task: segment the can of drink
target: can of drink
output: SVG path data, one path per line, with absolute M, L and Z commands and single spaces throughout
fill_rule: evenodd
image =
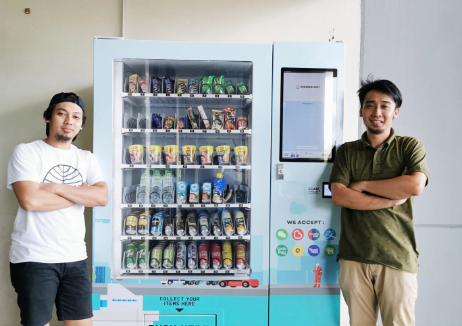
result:
M 234 227 L 231 215 L 229 211 L 225 209 L 224 209 L 222 213 L 222 221 L 223 231 L 225 235 L 229 236 L 234 235 Z
M 125 233 L 130 235 L 135 234 L 136 234 L 136 229 L 138 217 L 139 216 L 135 213 L 133 213 L 128 216 L 127 216 L 125 224 Z
M 173 234 L 173 221 L 172 214 L 170 209 L 169 209 L 165 212 L 164 225 L 164 231 L 165 235 L 170 236 L 174 235 Z
M 183 241 L 179 241 L 177 245 L 176 264 L 176 268 L 180 269 L 184 269 L 186 266 L 186 246 L 184 242 Z
M 213 213 L 211 218 L 212 220 L 212 224 L 213 234 L 216 236 L 221 236 L 222 234 L 221 221 L 219 216 L 218 213 Z
M 212 265 L 214 269 L 220 269 L 222 266 L 221 247 L 218 243 L 214 243 L 212 246 Z
M 150 217 L 149 213 L 143 212 L 145 213 L 140 214 L 138 220 L 138 234 L 143 235 L 144 235 L 148 234 L 149 230 L 149 217 Z
M 209 268 L 209 262 L 208 247 L 207 243 L 201 243 L 198 248 L 199 256 L 199 264 L 200 268 L 205 269 Z
M 136 244 L 131 243 L 127 245 L 125 251 L 125 267 L 131 269 L 136 268 L 137 249 L 135 245 Z
M 195 211 L 191 211 L 187 216 L 187 226 L 189 234 L 189 235 L 194 236 L 195 236 L 198 234 L 197 230 L 197 226 L 196 215 Z
M 175 249 L 174 245 L 168 245 L 165 249 L 163 255 L 163 267 L 167 269 L 172 269 L 174 264 L 175 256 Z
M 208 236 L 210 235 L 209 222 L 209 214 L 206 212 L 204 211 L 199 214 L 199 222 L 200 232 L 202 236 Z
M 158 236 L 162 235 L 162 229 L 164 214 L 164 212 L 158 212 L 152 217 L 150 233 L 154 236 Z
M 235 227 L 236 231 L 239 235 L 246 235 L 247 233 L 247 229 L 245 219 L 243 212 L 238 210 L 234 212 L 235 223 Z
M 241 269 L 245 269 L 246 267 L 246 245 L 243 243 L 241 243 L 237 242 L 235 246 L 236 267 L 236 268 Z
M 230 241 L 224 241 L 223 244 L 223 267 L 227 269 L 229 269 L 233 267 L 232 250 L 231 244 Z
M 175 219 L 176 228 L 176 232 L 178 236 L 184 236 L 185 234 L 185 230 L 184 215 L 182 211 L 181 211 L 176 214 Z
M 196 242 L 191 242 L 188 246 L 188 268 L 191 269 L 196 269 L 197 267 L 197 252 L 198 250 Z
M 162 265 L 162 257 L 163 249 L 162 247 L 158 247 L 156 246 L 153 250 L 152 248 L 151 255 L 150 266 L 155 269 L 160 269 Z
M 149 266 L 148 260 L 146 246 L 149 244 L 145 242 L 142 242 L 138 247 L 138 253 L 137 251 L 138 259 L 138 268 L 143 269 L 147 269 Z

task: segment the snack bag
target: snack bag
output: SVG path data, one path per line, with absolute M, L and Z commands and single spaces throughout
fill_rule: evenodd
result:
M 199 92 L 199 83 L 198 79 L 189 79 L 188 84 L 188 93 L 191 94 L 198 94 Z
M 149 91 L 149 87 L 148 80 L 146 79 L 139 79 L 138 82 L 142 93 L 148 93 Z
M 212 110 L 212 129 L 217 130 L 222 130 L 224 125 L 223 112 L 218 110 Z
M 212 88 L 210 84 L 202 84 L 201 87 L 201 93 L 204 94 L 212 94 Z
M 235 90 L 233 86 L 232 81 L 227 81 L 224 85 L 224 87 L 226 91 L 227 94 L 235 94 Z
M 236 108 L 228 107 L 224 107 L 223 110 L 225 120 L 224 125 L 224 129 L 227 130 L 232 130 L 236 129 Z
M 153 129 L 162 129 L 162 117 L 158 114 L 154 113 L 152 114 L 151 127 Z
M 184 94 L 188 92 L 188 80 L 186 79 L 177 79 L 176 85 L 177 93 L 178 94 Z
M 135 93 L 137 92 L 137 88 L 139 76 L 136 74 L 132 74 L 134 75 L 129 76 L 129 92 L 131 93 Z
M 152 78 L 152 85 L 151 90 L 152 88 L 152 93 L 161 93 L 162 91 L 162 81 L 159 77 L 155 76 L 153 77 Z
M 216 94 L 222 94 L 226 93 L 224 91 L 224 86 L 219 84 L 218 85 L 214 85 L 213 89 L 213 93 Z
M 186 121 L 187 117 L 178 117 L 177 124 L 177 129 L 186 129 Z
M 174 81 L 168 76 L 164 76 L 165 93 L 173 93 L 174 91 Z
M 174 116 L 169 116 L 164 118 L 164 124 L 163 129 L 172 129 L 174 128 L 175 118 Z
M 216 85 L 224 85 L 224 75 L 222 75 L 218 77 L 214 77 L 213 82 L 214 87 Z
M 201 118 L 204 125 L 205 129 L 210 129 L 210 124 L 206 114 L 202 105 L 200 105 L 197 107 Z
M 240 94 L 248 94 L 248 91 L 245 85 L 242 81 L 241 81 L 237 83 L 237 87 L 239 91 Z
M 247 119 L 248 118 L 244 116 L 240 116 L 238 117 L 237 118 L 237 122 L 238 130 L 244 130 L 248 129 Z
M 186 113 L 189 119 L 191 126 L 192 129 L 199 129 L 199 127 L 197 121 L 196 121 L 194 113 L 192 107 L 186 109 Z

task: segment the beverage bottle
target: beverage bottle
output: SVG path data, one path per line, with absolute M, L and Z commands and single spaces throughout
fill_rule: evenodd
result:
M 213 184 L 212 199 L 213 203 L 215 203 L 219 204 L 223 202 L 223 196 L 226 182 L 225 179 L 221 173 L 217 173 L 215 178 L 213 178 Z
M 162 202 L 161 198 L 162 186 L 162 177 L 159 170 L 156 169 L 151 179 L 150 201 L 151 204 L 161 204 Z
M 165 170 L 165 173 L 162 179 L 162 200 L 164 204 L 173 204 L 174 202 L 175 184 L 173 174 L 171 170 Z
M 145 169 L 140 178 L 140 185 L 138 189 L 137 190 L 137 203 L 140 204 L 144 204 L 148 202 L 147 198 L 145 197 L 149 194 L 148 190 L 150 189 L 150 182 L 152 171 L 149 169 Z

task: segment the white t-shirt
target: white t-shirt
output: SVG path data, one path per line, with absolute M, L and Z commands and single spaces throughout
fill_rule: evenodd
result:
M 59 210 L 42 212 L 34 211 L 26 211 L 19 207 L 14 224 L 10 254 L 10 262 L 17 263 L 29 261 L 47 263 L 58 263 L 79 261 L 87 258 L 84 238 L 85 234 L 84 206 L 77 204 L 71 207 Z M 49 145 L 41 140 L 16 146 L 13 151 L 8 164 L 8 171 L 7 188 L 12 190 L 12 184 L 18 181 L 31 181 L 39 183 L 48 182 L 60 183 L 80 187 L 84 181 L 90 185 L 104 180 L 99 166 L 95 157 L 91 152 L 82 150 L 72 145 L 70 150 L 62 150 Z

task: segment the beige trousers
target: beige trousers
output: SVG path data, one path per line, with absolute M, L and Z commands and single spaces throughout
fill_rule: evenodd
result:
M 415 326 L 415 317 L 414 310 L 418 287 L 417 282 L 417 274 L 397 270 L 378 264 L 368 264 L 352 261 L 340 259 L 340 265 L 339 284 L 349 309 L 350 325 L 357 326 L 376 326 L 378 317 L 378 311 L 380 307 L 382 321 L 384 326 Z

